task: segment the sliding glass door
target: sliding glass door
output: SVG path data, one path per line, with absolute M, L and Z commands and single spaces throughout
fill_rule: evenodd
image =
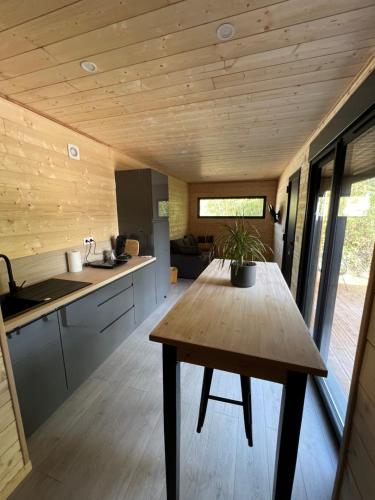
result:
M 328 367 L 328 378 L 318 380 L 323 395 L 337 428 L 341 434 L 345 417 L 357 343 L 375 238 L 375 126 L 373 122 L 367 122 L 363 127 L 349 133 L 336 142 L 327 153 L 312 164 L 310 200 L 310 237 L 305 240 L 308 245 L 308 269 L 304 286 L 303 312 L 311 333 Z

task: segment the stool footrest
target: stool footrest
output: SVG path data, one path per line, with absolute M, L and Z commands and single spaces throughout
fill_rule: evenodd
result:
M 209 399 L 221 402 L 233 404 L 241 406 L 243 406 L 243 402 L 241 401 L 230 399 L 212 395 L 209 395 L 208 398 Z

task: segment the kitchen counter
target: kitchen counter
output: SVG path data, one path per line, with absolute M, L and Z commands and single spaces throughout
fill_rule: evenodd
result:
M 105 269 L 86 267 L 80 272 L 76 273 L 71 273 L 67 272 L 53 277 L 53 278 L 64 279 L 74 281 L 81 281 L 90 282 L 91 284 L 85 287 L 58 299 L 39 306 L 31 310 L 25 312 L 4 322 L 6 332 L 10 332 L 31 322 L 88 294 L 153 262 L 156 261 L 156 257 L 146 256 L 132 257 L 128 262 L 113 269 Z

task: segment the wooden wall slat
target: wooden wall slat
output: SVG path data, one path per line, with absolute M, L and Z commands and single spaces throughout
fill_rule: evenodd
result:
M 169 176 L 168 180 L 169 190 L 169 221 L 170 239 L 176 239 L 181 238 L 188 233 L 188 224 L 189 198 L 188 185 L 184 182 Z

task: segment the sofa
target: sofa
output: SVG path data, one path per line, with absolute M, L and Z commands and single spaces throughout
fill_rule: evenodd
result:
M 210 252 L 202 252 L 199 247 L 196 238 L 192 235 L 187 235 L 183 238 L 170 241 L 171 253 L 171 266 L 178 268 L 178 277 L 186 279 L 196 279 L 208 265 L 210 261 Z

